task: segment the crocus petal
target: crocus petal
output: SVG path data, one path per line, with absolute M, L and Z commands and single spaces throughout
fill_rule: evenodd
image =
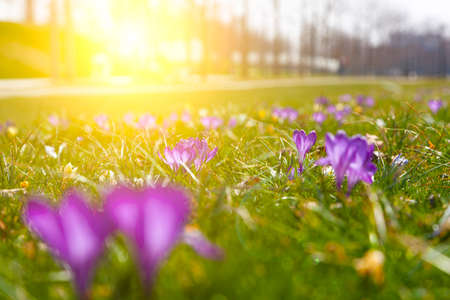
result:
M 183 234 L 182 239 L 183 242 L 189 245 L 200 255 L 207 258 L 212 259 L 218 260 L 219 259 L 223 259 L 224 255 L 223 250 L 212 243 L 202 234 L 199 230 L 195 229 L 186 228 Z
M 60 257 L 67 257 L 67 249 L 65 243 L 65 239 L 61 223 L 57 214 L 52 208 L 45 204 L 44 204 L 42 200 L 36 198 L 29 201 L 25 209 L 24 217 L 26 222 L 31 228 L 48 246 L 54 254 Z
M 182 234 L 185 223 L 190 212 L 189 204 L 189 200 L 183 191 L 172 188 L 157 187 L 153 188 L 148 188 L 143 191 L 133 191 L 122 187 L 116 189 L 106 197 L 105 211 L 113 221 L 119 230 L 123 232 L 134 242 L 137 255 L 144 278 L 145 282 L 150 282 L 160 263 L 168 254 Z
M 206 162 L 208 162 L 213 158 L 215 157 L 218 151 L 218 147 L 214 148 L 211 152 L 208 153 Z

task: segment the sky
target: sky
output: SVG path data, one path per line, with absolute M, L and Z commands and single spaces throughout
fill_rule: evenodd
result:
M 411 25 L 417 28 L 422 28 L 428 26 L 435 27 L 439 24 L 444 24 L 450 28 L 450 0 L 339 0 L 345 2 L 345 6 L 342 10 L 342 15 L 354 13 L 359 14 L 362 8 L 362 13 L 367 14 L 362 7 L 369 2 L 377 2 L 379 7 L 391 8 L 403 13 L 409 17 Z M 305 3 L 310 6 L 320 2 L 316 0 L 279 0 L 281 4 L 281 29 L 284 35 L 294 35 L 299 33 L 297 29 L 301 26 L 299 16 L 301 15 L 300 4 Z M 250 20 L 252 27 L 262 30 L 267 31 L 271 34 L 271 19 L 272 0 L 248 0 L 252 13 Z M 23 19 L 23 7 L 25 0 L 0 0 L 0 20 L 17 21 Z M 242 6 L 243 0 L 208 0 L 211 1 L 218 1 L 225 10 L 223 14 L 225 18 L 229 18 L 230 14 L 240 15 L 243 10 Z M 35 0 L 38 4 L 36 8 L 36 17 L 39 22 L 45 22 L 47 14 L 46 7 L 48 4 L 49 0 Z M 96 5 L 109 0 L 71 0 L 80 5 Z M 351 31 L 351 25 L 345 25 L 345 21 L 350 22 L 348 18 L 341 18 L 337 23 L 347 26 Z M 171 0 L 177 2 L 181 2 L 184 0 Z M 151 1 L 165 1 L 163 0 L 148 0 Z

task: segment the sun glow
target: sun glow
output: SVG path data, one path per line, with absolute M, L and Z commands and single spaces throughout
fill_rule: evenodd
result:
M 140 2 L 136 5 L 130 4 L 124 8 L 114 2 L 102 0 L 94 3 L 83 1 L 75 12 L 75 23 L 77 31 L 95 44 L 95 49 L 91 49 L 95 55 L 92 64 L 95 73 L 102 73 L 104 78 L 106 73 L 113 72 L 119 66 L 122 74 L 137 73 L 163 73 L 173 72 L 174 67 L 187 63 L 189 56 L 191 62 L 199 62 L 198 58 L 201 54 L 195 46 L 195 41 L 199 39 L 190 32 L 191 28 L 186 26 L 186 8 L 185 1 L 178 0 L 164 1 L 152 0 Z

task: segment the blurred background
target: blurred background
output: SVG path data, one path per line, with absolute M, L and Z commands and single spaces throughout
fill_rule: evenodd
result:
M 180 82 L 199 81 L 214 78 L 265 78 L 335 74 L 344 75 L 435 76 L 443 77 L 450 75 L 450 1 L 445 0 L 192 0 L 0 0 L 0 78 L 50 78 L 55 82 L 67 83 L 76 80 L 91 82 Z

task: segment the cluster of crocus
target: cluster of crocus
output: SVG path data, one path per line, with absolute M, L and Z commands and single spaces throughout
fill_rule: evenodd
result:
M 118 231 L 122 232 L 132 244 L 132 248 L 140 267 L 143 283 L 149 285 L 153 283 L 156 274 L 160 265 L 178 242 L 183 242 L 192 246 L 197 253 L 211 259 L 220 259 L 223 255 L 222 250 L 208 241 L 199 230 L 184 230 L 190 214 L 190 204 L 188 196 L 182 190 L 168 187 L 159 187 L 149 188 L 139 191 L 133 190 L 123 187 L 118 187 L 106 196 L 103 212 L 92 209 L 80 195 L 74 192 L 68 193 L 57 211 L 48 205 L 44 199 L 35 198 L 30 200 L 25 208 L 24 217 L 27 224 L 47 245 L 56 257 L 66 263 L 73 275 L 74 283 L 80 298 L 88 298 L 87 292 L 94 269 L 104 250 L 106 240 L 113 232 Z
M 47 119 L 50 125 L 54 127 L 58 127 L 62 126 L 63 127 L 67 127 L 69 123 L 68 120 L 60 118 L 58 115 L 54 114 L 51 115 L 47 117 L 49 118 Z
M 153 116 L 149 114 L 143 114 L 139 119 L 137 123 L 137 127 L 140 129 L 144 130 L 148 130 L 156 128 L 156 118 Z
M 94 120 L 99 127 L 104 130 L 107 131 L 110 129 L 109 124 L 109 119 L 107 115 L 105 114 L 100 114 L 96 116 L 95 115 Z
M 207 129 L 210 130 L 215 130 L 219 128 L 223 124 L 223 120 L 221 118 L 213 116 L 205 116 L 200 119 L 201 124 Z
M 358 105 L 368 107 L 373 107 L 375 103 L 375 101 L 373 97 L 367 97 L 363 95 L 360 95 L 356 97 L 356 102 L 357 100 Z
M 296 145 L 296 146 L 298 153 L 298 159 L 299 163 L 298 174 L 304 173 L 303 172 L 303 162 L 304 160 L 306 155 L 310 150 L 315 143 L 317 138 L 316 132 L 314 131 L 313 131 L 307 135 L 304 130 L 295 130 L 293 134 L 293 139 Z
M 333 105 L 329 105 L 327 108 L 327 112 L 331 115 L 333 115 L 337 122 L 342 123 L 345 118 L 350 114 L 351 114 L 351 107 L 349 106 L 344 106 L 341 104 L 336 105 L 338 106 Z
M 433 114 L 437 114 L 440 109 L 442 108 L 443 104 L 442 100 L 438 99 L 431 99 L 433 100 L 429 100 L 428 105 Z
M 133 127 L 144 130 L 148 130 L 156 128 L 157 124 L 156 123 L 156 118 L 150 114 L 146 113 L 140 116 L 136 123 L 135 118 L 135 117 L 133 113 L 126 113 L 123 119 L 124 121 L 128 126 Z
M 168 165 L 173 171 L 177 171 L 181 166 L 189 167 L 193 164 L 196 170 L 197 171 L 201 169 L 202 165 L 208 162 L 217 154 L 218 148 L 210 149 L 206 140 L 197 138 L 190 138 L 188 139 L 181 139 L 173 148 L 167 147 L 164 150 L 164 157 L 160 153 L 159 155 L 162 161 Z
M 315 99 L 315 104 L 319 105 L 323 105 L 324 106 L 328 105 L 329 101 L 326 97 L 321 96 Z
M 345 106 L 341 109 L 337 109 L 334 113 L 334 116 L 337 122 L 338 121 L 340 123 L 344 122 L 343 121 L 347 116 L 351 114 L 351 107 L 347 106 Z
M 277 119 L 281 121 L 283 121 L 287 120 L 292 123 L 293 122 L 298 118 L 298 114 L 299 114 L 297 110 L 293 108 L 287 107 L 283 108 L 274 108 L 272 112 L 272 115 Z
M 322 165 L 331 165 L 334 171 L 336 178 L 336 182 L 338 189 L 342 186 L 345 176 L 347 176 L 347 182 L 348 194 L 359 180 L 371 184 L 373 181 L 373 176 L 376 171 L 376 167 L 371 161 L 374 150 L 374 145 L 369 145 L 365 139 L 359 135 L 351 137 L 348 137 L 345 132 L 340 131 L 334 136 L 328 132 L 325 139 L 325 145 L 327 156 L 318 160 L 315 164 Z

